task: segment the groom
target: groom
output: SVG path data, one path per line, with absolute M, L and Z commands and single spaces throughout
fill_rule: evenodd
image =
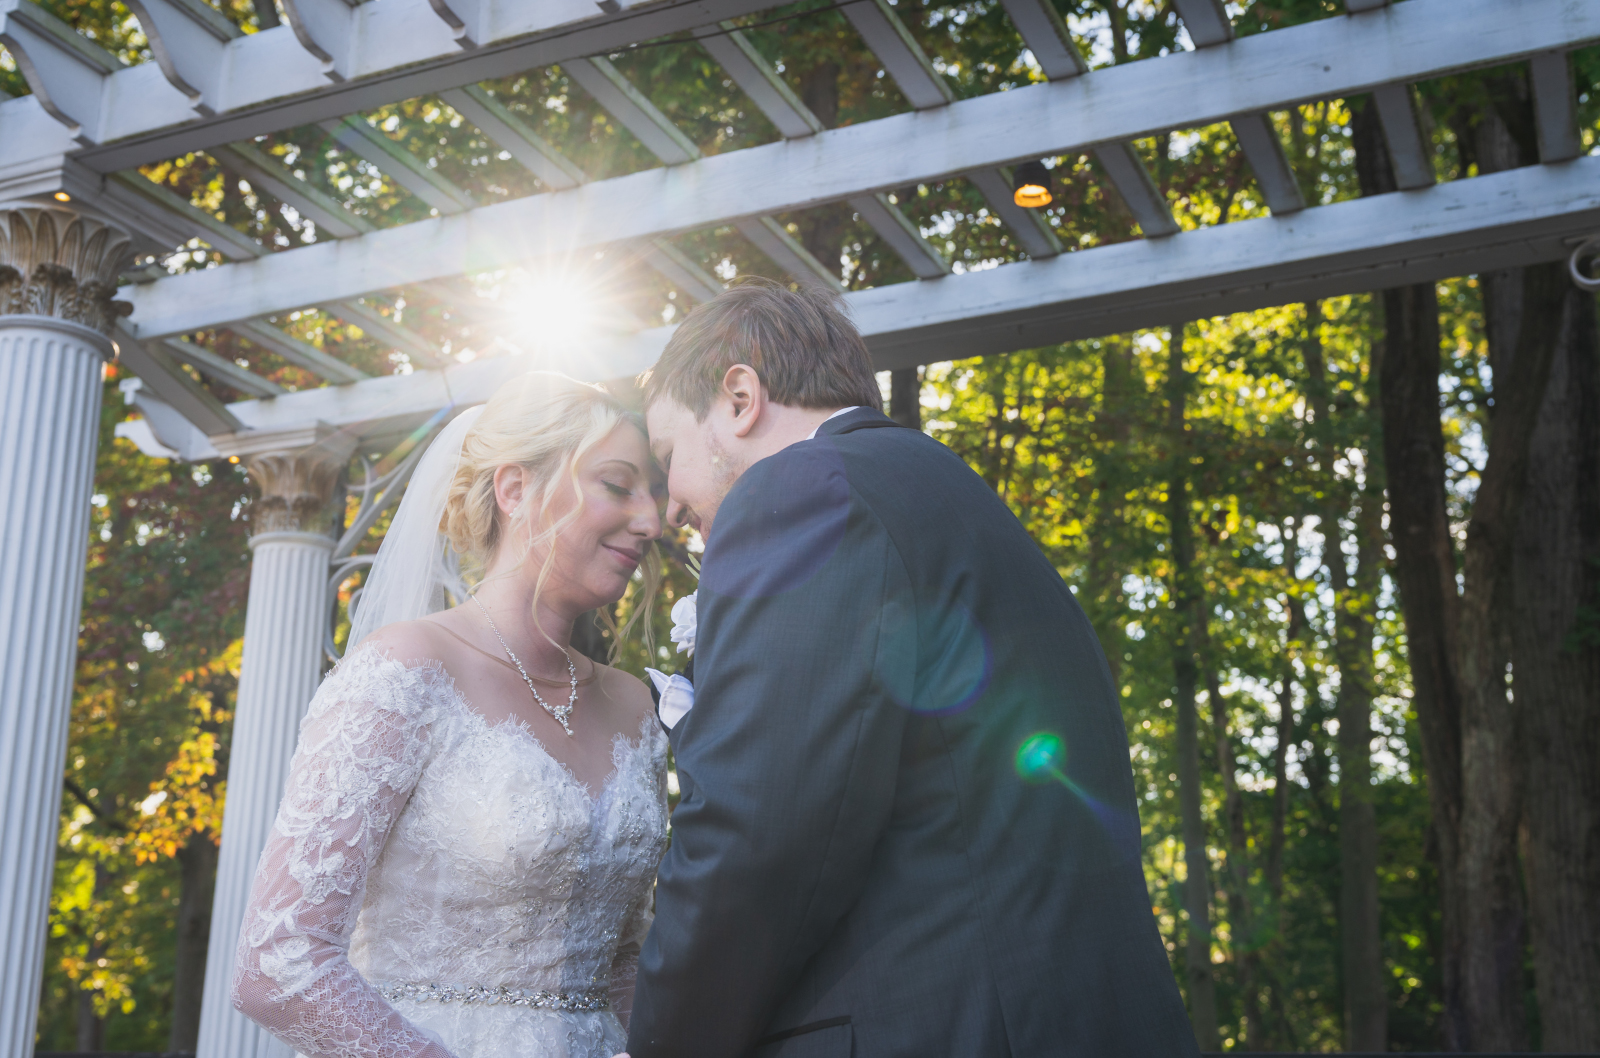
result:
M 739 285 L 688 314 L 648 379 L 645 396 L 652 450 L 668 474 L 669 520 L 704 534 L 692 709 L 671 728 L 682 793 L 658 879 L 655 923 L 642 949 L 628 1043 L 632 1058 L 821 1058 L 1050 1056 L 1184 1058 L 1197 1050 L 1151 910 L 1141 865 L 1139 824 L 1119 698 L 1093 632 L 1066 585 L 994 492 L 943 444 L 886 418 L 867 350 L 836 296 L 758 282 Z

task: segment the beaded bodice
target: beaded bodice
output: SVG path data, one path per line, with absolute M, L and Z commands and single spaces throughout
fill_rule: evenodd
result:
M 601 790 L 590 792 L 517 723 L 491 724 L 465 702 L 446 673 L 434 665 L 408 666 L 369 648 L 352 653 L 323 683 L 304 722 L 284 801 L 268 842 L 242 932 L 235 979 L 236 1003 L 304 1054 L 361 1058 L 429 1054 L 430 1041 L 458 1055 L 476 1053 L 440 1024 L 427 1031 L 428 1010 L 448 1008 L 449 1021 L 473 1009 L 512 1008 L 578 1019 L 606 1009 L 614 976 L 627 975 L 648 921 L 649 894 L 665 839 L 664 736 L 651 716 L 634 742 L 619 736 L 613 746 L 614 771 Z M 548 1053 L 581 1053 L 571 1040 Z

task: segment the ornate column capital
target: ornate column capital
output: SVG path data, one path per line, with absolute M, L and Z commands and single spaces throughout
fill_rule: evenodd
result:
M 119 276 L 134 254 L 131 234 L 100 219 L 67 209 L 30 204 L 0 204 L 0 315 L 28 315 L 53 317 L 109 334 L 117 318 L 131 314 L 130 304 L 114 300 Z
M 266 533 L 326 533 L 333 525 L 333 492 L 355 448 L 355 439 L 349 435 L 315 431 L 318 440 L 300 447 L 252 445 L 253 451 L 242 452 L 246 470 L 261 493 L 251 518 L 256 536 Z

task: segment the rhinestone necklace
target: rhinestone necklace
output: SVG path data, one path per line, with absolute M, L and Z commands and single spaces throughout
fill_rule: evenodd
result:
M 535 699 L 563 728 L 569 737 L 573 735 L 569 720 L 577 695 L 577 679 L 574 664 L 569 651 L 563 650 L 569 670 L 570 684 L 569 700 L 565 705 L 557 707 L 551 706 L 538 691 L 522 664 L 501 635 L 483 604 L 475 595 L 472 596 L 488 622 L 492 631 L 515 666 Z

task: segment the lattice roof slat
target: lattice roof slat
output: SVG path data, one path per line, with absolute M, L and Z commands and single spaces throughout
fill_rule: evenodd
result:
M 437 344 L 360 300 L 387 291 L 440 287 L 459 276 L 609 248 L 649 264 L 692 299 L 712 296 L 720 284 L 668 241 L 677 234 L 734 228 L 791 275 L 838 283 L 775 217 L 846 202 L 923 281 L 848 294 L 882 367 L 1009 349 L 1221 312 L 1561 256 L 1562 240 L 1595 224 L 1594 159 L 1435 184 L 1430 146 L 1418 126 L 1410 85 L 1467 69 L 1529 60 L 1545 163 L 1580 154 L 1566 50 L 1600 40 L 1600 9 L 1553 0 L 1419 0 L 1355 18 L 1332 18 L 1236 40 L 1219 0 L 1175 0 L 1195 51 L 1089 72 L 1049 0 L 1002 0 L 1048 82 L 960 100 L 886 0 L 849 4 L 842 10 L 914 111 L 826 130 L 730 19 L 762 10 L 762 0 L 667 0 L 606 15 L 583 0 L 377 0 L 351 8 L 341 0 L 287 0 L 291 26 L 242 37 L 201 0 L 140 0 L 134 6 L 156 61 L 129 68 L 26 0 L 0 0 L 0 37 L 28 74 L 34 97 L 0 100 L 0 192 L 12 197 L 61 190 L 136 227 L 148 247 L 202 240 L 230 258 L 229 264 L 123 288 L 137 310 L 125 326 L 132 367 L 206 434 L 321 408 L 329 398 L 302 391 L 224 408 L 187 377 L 179 361 L 250 393 L 272 386 L 229 361 L 164 342 L 208 328 L 229 328 L 350 391 L 336 399 L 340 423 L 393 419 L 448 373 L 453 394 L 512 369 L 515 363 L 454 365 Z M 708 157 L 601 53 L 687 31 L 786 138 Z M 1305 102 L 1372 93 L 1401 185 L 1414 193 L 1308 209 L 1270 115 Z M 1228 121 L 1273 217 L 1182 233 L 1132 141 Z M 555 63 L 665 165 L 592 181 L 478 82 Z M 1004 167 L 1020 160 L 1093 154 L 1148 238 L 1064 255 L 1044 218 L 1011 204 Z M 479 206 L 480 180 L 453 168 L 472 192 L 374 126 L 364 113 L 435 94 L 549 191 Z M 206 150 L 226 169 L 318 225 L 317 243 L 276 252 L 130 170 L 189 150 Z M 434 217 L 380 228 L 280 163 L 250 137 L 315 124 L 437 212 Z M 1030 258 L 958 277 L 887 193 L 966 177 Z M 315 304 L 428 367 L 405 379 L 372 378 L 268 322 Z M 638 369 L 662 347 L 667 330 L 597 340 L 592 371 Z M 382 393 L 387 411 L 360 395 Z M 1351 12 L 1381 5 L 1349 0 Z

